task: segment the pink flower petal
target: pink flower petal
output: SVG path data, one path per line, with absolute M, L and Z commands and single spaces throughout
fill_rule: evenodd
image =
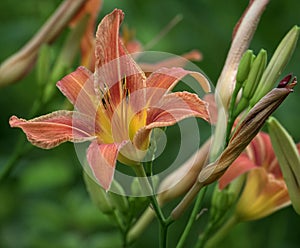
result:
M 147 83 L 147 88 L 153 89 L 147 92 L 147 99 L 150 105 L 160 100 L 163 95 L 169 91 L 185 76 L 190 75 L 194 77 L 201 85 L 205 92 L 210 92 L 210 85 L 208 79 L 204 75 L 197 72 L 190 71 L 179 68 L 173 67 L 175 68 L 162 68 L 152 73 L 147 80 L 146 85 Z
M 130 55 L 126 51 L 119 36 L 119 27 L 124 17 L 124 13 L 121 10 L 115 9 L 112 13 L 104 17 L 98 27 L 96 35 L 96 49 L 95 88 L 99 89 L 105 93 L 109 88 L 109 93 L 112 97 L 112 101 L 115 106 L 127 95 L 126 88 L 131 93 L 139 89 L 145 88 L 145 76 L 143 72 Z
M 99 145 L 97 141 L 93 141 L 90 145 L 87 151 L 87 159 L 90 166 L 95 177 L 99 183 L 105 190 L 109 190 L 112 182 L 118 153 L 122 145 L 118 144 L 100 144 Z
M 208 109 L 210 117 L 210 122 L 213 126 L 214 125 L 217 123 L 218 113 L 217 105 L 215 99 L 214 94 L 206 94 L 203 99 L 204 101 L 208 103 Z
M 209 120 L 209 116 L 207 108 L 207 104 L 203 101 L 195 94 L 190 93 L 186 92 L 177 92 L 165 95 L 157 104 L 152 106 L 148 112 L 147 117 L 147 125 L 143 128 L 139 130 L 135 136 L 133 141 L 136 146 L 140 148 L 150 133 L 150 130 L 157 127 L 161 127 L 170 126 L 186 118 L 191 117 L 199 117 L 205 120 Z
M 253 161 L 251 161 L 245 153 L 243 153 L 237 158 L 222 176 L 219 180 L 219 187 L 221 190 L 225 188 L 228 184 L 241 175 L 254 168 L 257 168 L 256 164 L 253 163 Z
M 192 116 L 197 117 L 203 118 L 205 120 L 209 121 L 209 115 L 206 102 L 202 100 L 195 94 L 187 92 L 176 92 L 164 96 L 157 104 L 152 106 L 148 113 L 147 120 L 147 127 L 149 128 L 167 126 L 173 125 L 181 120 Z
M 202 59 L 202 54 L 197 50 L 192 50 L 188 52 L 179 56 L 176 56 L 159 61 L 155 63 L 139 63 L 140 66 L 144 72 L 148 75 L 164 67 L 168 68 L 177 67 L 183 67 L 187 65 L 190 61 L 190 60 L 195 61 L 201 61 Z M 140 54 L 134 54 L 138 56 Z M 141 52 L 139 51 L 134 51 L 137 52 Z
M 93 76 L 91 72 L 83 67 L 79 67 L 73 72 L 66 76 L 61 80 L 57 84 L 57 86 L 60 90 L 78 110 L 83 113 L 90 115 L 94 115 L 96 106 L 97 106 L 96 101 L 97 101 L 96 96 L 94 89 L 93 82 Z
M 93 137 L 88 120 L 86 116 L 82 116 L 71 111 L 58 111 L 50 114 L 35 118 L 27 121 L 28 120 L 21 119 L 15 116 L 12 116 L 9 121 L 11 127 L 18 127 L 22 129 L 26 135 L 28 140 L 34 145 L 46 149 L 52 148 L 64 142 L 68 141 L 77 142 L 81 142 L 92 139 Z

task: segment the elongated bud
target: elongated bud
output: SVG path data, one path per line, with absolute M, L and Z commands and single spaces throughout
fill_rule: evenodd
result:
M 88 174 L 84 173 L 83 175 L 85 184 L 86 184 L 87 190 L 88 191 L 92 201 L 99 209 L 102 213 L 107 214 L 112 214 L 114 210 L 113 207 L 110 202 L 104 189 L 100 186 L 92 179 L 90 177 Z
M 41 28 L 24 47 L 3 62 L 0 66 L 0 87 L 13 83 L 25 76 L 29 72 L 33 66 L 35 62 L 38 51 L 41 45 L 48 43 L 54 40 L 63 29 L 68 23 L 74 15 L 78 12 L 80 8 L 85 2 L 85 0 L 64 0 L 55 12 Z
M 243 55 L 239 64 L 237 73 L 236 78 L 236 86 L 234 87 L 239 87 L 239 89 L 241 88 L 243 83 L 248 77 L 248 75 L 250 71 L 253 60 L 255 57 L 252 50 L 247 50 Z
M 255 91 L 266 67 L 267 59 L 267 55 L 266 51 L 262 49 L 254 60 L 253 65 L 252 63 L 251 69 L 248 76 L 246 81 L 244 82 L 243 87 L 242 97 L 236 109 L 235 108 L 234 116 L 236 116 L 240 113 L 246 108 L 248 107 L 250 99 L 251 99 L 254 94 Z
M 220 190 L 218 186 L 219 185 L 216 185 L 212 196 L 211 205 L 211 209 L 210 213 L 212 221 L 214 222 L 220 220 L 221 218 L 232 205 L 235 199 L 234 200 L 234 195 L 228 189 Z
M 271 90 L 289 61 L 293 53 L 296 46 L 299 35 L 299 30 L 300 30 L 298 26 L 294 26 L 287 34 L 283 39 L 278 46 L 267 67 L 263 74 L 256 91 L 254 96 L 250 102 L 251 107 L 255 105 L 265 94 Z
M 51 98 L 55 90 L 55 85 L 51 82 L 56 82 L 60 79 L 66 74 L 69 73 L 75 60 L 76 56 L 78 53 L 80 44 L 80 40 L 83 34 L 88 20 L 88 16 L 86 16 L 71 30 L 66 39 L 61 50 L 60 51 L 59 56 L 55 62 L 51 73 L 51 77 L 48 78 L 48 82 L 49 82 L 44 90 L 44 94 L 43 101 L 46 102 Z
M 262 98 L 249 112 L 245 118 L 241 123 L 236 130 L 234 134 L 231 138 L 228 145 L 216 161 L 203 168 L 199 175 L 198 180 L 202 185 L 206 185 L 211 183 L 215 181 L 223 175 L 226 170 L 232 163 L 241 153 L 247 146 L 256 135 L 259 131 L 265 122 L 268 117 L 274 112 L 287 96 L 292 92 L 294 87 L 296 84 L 296 80 L 294 79 L 291 84 L 287 84 L 284 88 L 275 88 Z
M 268 128 L 274 150 L 280 166 L 285 182 L 287 186 L 291 202 L 295 211 L 300 215 L 300 162 L 299 149 L 294 142 L 292 137 L 289 134 L 284 128 L 275 118 L 271 117 L 268 121 Z
M 188 191 L 193 185 L 197 181 L 197 177 L 203 166 L 208 157 L 208 154 L 210 150 L 210 146 L 211 140 L 208 140 L 195 154 L 180 167 L 165 178 L 162 182 L 160 186 L 158 191 L 161 192 L 158 196 L 158 200 L 161 204 L 167 202 L 180 196 Z
M 254 61 L 251 67 L 251 69 L 248 76 L 248 83 L 244 85 L 243 94 L 242 94 L 244 98 L 251 99 L 256 89 L 264 71 L 266 67 L 267 59 L 267 53 L 266 51 L 262 49 L 257 56 Z
M 216 92 L 216 99 L 218 106 L 222 105 L 227 111 L 229 106 L 229 105 L 232 94 L 235 86 L 237 69 L 243 54 L 247 49 L 255 31 L 260 18 L 269 0 L 261 0 L 259 1 L 250 1 L 249 5 L 238 23 L 235 28 L 234 33 L 233 40 L 229 51 L 227 56 L 226 61 L 220 76 L 217 83 Z

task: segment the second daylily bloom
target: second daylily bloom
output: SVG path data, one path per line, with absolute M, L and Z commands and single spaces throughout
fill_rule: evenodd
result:
M 187 75 L 193 76 L 201 84 L 205 91 L 209 91 L 210 87 L 208 81 L 202 74 L 178 68 L 163 68 L 154 72 L 147 78 L 144 73 L 126 51 L 119 37 L 119 26 L 123 19 L 123 11 L 115 10 L 104 18 L 97 29 L 95 55 L 96 59 L 95 74 L 84 68 L 80 67 L 57 83 L 58 87 L 75 107 L 76 111 L 59 111 L 27 121 L 12 115 L 10 122 L 11 127 L 20 127 L 26 134 L 29 141 L 42 148 L 52 148 L 66 141 L 79 142 L 92 141 L 87 150 L 87 160 L 95 178 L 107 191 L 110 187 L 113 177 L 117 159 L 126 164 L 132 165 L 142 160 L 149 145 L 151 129 L 158 127 L 170 126 L 185 118 L 194 116 L 209 120 L 207 104 L 194 94 L 185 92 L 178 92 L 167 94 L 177 82 Z
M 244 189 L 238 201 L 235 214 L 239 221 L 245 221 L 262 218 L 290 204 L 290 200 L 286 185 L 281 172 L 278 162 L 274 153 L 269 135 L 261 131 L 253 140 L 243 153 L 237 158 L 221 178 L 219 182 L 220 188 L 224 188 L 231 181 L 244 173 L 248 172 Z

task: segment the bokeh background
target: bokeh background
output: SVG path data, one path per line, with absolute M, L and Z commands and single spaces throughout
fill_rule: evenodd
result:
M 115 225 L 92 204 L 86 191 L 82 177 L 82 169 L 78 161 L 72 144 L 68 143 L 47 151 L 35 148 L 19 160 L 7 179 L 0 182 L 0 247 L 14 248 L 19 247 L 92 247 L 120 247 L 121 238 Z M 203 52 L 203 60 L 197 64 L 208 76 L 215 83 L 223 65 L 230 44 L 232 29 L 247 5 L 248 0 L 197 0 L 181 1 L 177 0 L 151 1 L 127 0 L 105 0 L 98 20 L 117 7 L 123 9 L 126 15 L 125 22 L 129 27 L 135 29 L 137 38 L 144 44 L 150 42 L 170 20 L 178 14 L 182 14 L 183 20 L 178 24 L 151 49 L 153 50 L 181 54 L 195 48 Z M 12 0 L 0 0 L 0 62 L 23 46 L 52 13 L 61 1 L 57 0 L 26 0 L 22 1 Z M 229 234 L 220 247 L 279 247 L 299 247 L 300 243 L 299 227 L 300 217 L 289 207 L 259 221 L 240 224 Z M 9 128 L 8 119 L 13 114 L 26 118 L 29 114 L 29 110 L 38 94 L 34 69 L 26 78 L 13 85 L 0 89 L 0 169 L 11 157 L 18 139 L 24 137 L 20 130 Z M 266 49 L 270 57 L 284 34 L 295 24 L 300 25 L 300 0 L 277 1 L 273 0 L 266 9 L 250 47 L 257 53 L 262 48 Z M 300 141 L 300 121 L 299 108 L 300 90 L 296 86 L 295 91 L 274 114 L 291 133 L 296 141 Z M 134 247 L 154 247 L 158 239 L 156 222 L 149 226 L 142 238 L 136 243 Z M 174 246 L 186 223 L 186 217 L 184 217 L 170 228 L 170 248 Z M 300 76 L 300 45 L 298 45 L 294 55 L 285 72 L 292 72 L 296 75 Z M 41 111 L 41 115 L 60 108 L 64 99 L 57 89 L 56 97 L 49 106 Z M 194 226 L 189 242 L 192 244 L 203 227 L 201 218 Z M 63 36 L 56 43 L 58 47 L 63 40 Z M 204 205 L 209 207 L 209 200 Z

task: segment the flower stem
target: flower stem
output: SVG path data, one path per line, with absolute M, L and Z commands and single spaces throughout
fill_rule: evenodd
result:
M 173 220 L 177 220 L 184 212 L 190 205 L 193 201 L 203 186 L 197 181 L 192 187 L 181 201 L 174 209 L 171 214 L 171 216 Z
M 163 213 L 162 210 L 159 205 L 156 197 L 154 193 L 151 185 L 148 179 L 143 166 L 141 165 L 142 164 L 134 166 L 134 168 L 135 172 L 138 177 L 144 194 L 146 194 L 149 199 L 154 211 L 155 212 L 159 222 L 160 226 L 160 248 L 166 248 L 167 246 L 167 233 L 168 227 L 171 223 L 171 221 L 170 220 L 165 218 Z
M 14 151 L 12 155 L 7 162 L 1 169 L 0 174 L 0 182 L 9 175 L 12 170 L 20 158 L 32 148 L 32 146 L 27 146 L 27 144 L 24 144 L 24 139 L 21 137 L 20 137 L 15 147 Z
M 234 121 L 236 118 L 236 116 L 234 116 L 234 112 L 236 100 L 238 94 L 240 89 L 236 87 L 235 88 L 232 95 L 229 108 L 228 121 L 226 131 L 226 147 L 228 143 L 230 138 L 231 131 Z
M 181 236 L 179 241 L 176 247 L 176 248 L 180 248 L 184 247 L 184 244 L 192 227 L 193 224 L 197 217 L 197 215 L 199 211 L 200 204 L 201 204 L 206 192 L 207 187 L 206 187 L 201 191 L 199 192 L 194 206 L 191 214 L 186 227 L 182 235 Z
M 203 237 L 207 235 L 202 236 L 202 235 L 200 236 L 197 243 L 195 247 L 198 248 L 203 248 L 205 243 L 205 248 L 210 248 L 217 247 L 217 246 L 231 230 L 237 223 L 238 225 L 238 217 L 237 219 L 235 215 L 232 215 L 223 226 L 221 226 L 215 234 L 206 242 L 206 238 Z

